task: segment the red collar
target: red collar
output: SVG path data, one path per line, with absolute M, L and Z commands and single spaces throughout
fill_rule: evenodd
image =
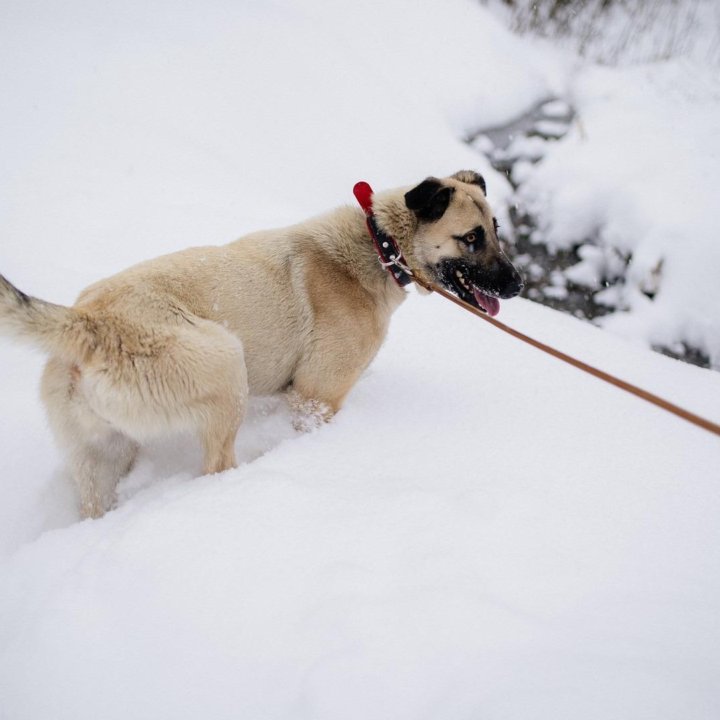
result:
M 408 266 L 395 240 L 380 229 L 372 211 L 372 199 L 373 191 L 367 182 L 360 181 L 353 187 L 353 193 L 365 214 L 367 226 L 381 265 L 390 273 L 398 286 L 403 287 L 413 281 L 412 272 Z

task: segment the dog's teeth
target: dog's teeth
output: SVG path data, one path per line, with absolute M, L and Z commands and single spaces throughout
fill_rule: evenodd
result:
M 467 291 L 470 292 L 471 290 L 469 280 L 464 274 L 461 270 L 455 270 L 455 274 L 458 279 L 459 284 Z

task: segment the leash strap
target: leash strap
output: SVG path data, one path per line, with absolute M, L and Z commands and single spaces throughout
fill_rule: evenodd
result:
M 514 337 L 536 348 L 601 380 L 621 389 L 720 437 L 720 425 L 684 409 L 658 396 L 586 363 L 532 338 L 510 327 L 477 309 L 441 287 L 414 277 L 415 282 L 431 292 L 435 292 Z
M 365 214 L 367 227 L 377 253 L 381 266 L 389 272 L 399 287 L 406 287 L 413 279 L 413 275 L 394 239 L 380 229 L 375 219 L 372 209 L 372 197 L 373 191 L 367 182 L 361 181 L 354 186 L 353 193 Z

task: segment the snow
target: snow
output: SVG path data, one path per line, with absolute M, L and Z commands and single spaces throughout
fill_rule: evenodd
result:
M 712 717 L 719 707 L 716 609 L 720 588 L 716 568 L 718 543 L 717 440 L 521 345 L 438 298 L 412 297 L 397 315 L 389 341 L 334 423 L 311 435 L 294 438 L 285 409 L 265 406 L 241 432 L 236 446 L 246 462 L 272 437 L 267 454 L 221 476 L 196 478 L 200 457 L 180 442 L 152 450 L 123 486 L 121 507 L 101 521 L 78 523 L 47 533 L 12 556 L 6 567 L 1 601 L 3 704 L 8 717 L 198 717 L 369 717 L 470 716 L 475 712 L 520 717 L 613 717 Z M 720 401 L 720 377 L 616 342 L 598 330 L 522 300 L 504 304 L 504 319 L 609 368 L 709 415 Z
M 632 339 L 660 346 L 683 340 L 705 352 L 715 367 L 720 367 L 720 286 L 715 280 L 720 261 L 720 250 L 713 221 L 720 181 L 720 86 L 717 71 L 681 58 L 663 63 L 617 68 L 588 67 L 574 81 L 575 104 L 580 117 L 565 139 L 549 145 L 545 159 L 537 165 L 524 164 L 514 176 L 522 183 L 519 198 L 543 218 L 543 237 L 551 244 L 563 248 L 589 239 L 604 248 L 632 254 L 632 262 L 617 305 L 629 311 L 606 317 L 604 326 Z M 643 292 L 658 290 L 652 303 Z M 576 275 L 588 272 L 578 268 Z
M 282 398 L 256 398 L 237 439 L 238 470 L 200 478 L 200 450 L 193 438 L 176 438 L 147 447 L 120 489 L 120 506 L 101 520 L 79 522 L 72 488 L 53 447 L 36 393 L 43 357 L 1 338 L 0 607 L 0 717 L 7 720 L 167 718 L 573 718 L 715 719 L 720 711 L 718 469 L 718 439 L 513 340 L 442 299 L 413 294 L 395 315 L 387 342 L 334 421 L 316 432 L 298 435 Z M 591 142 L 572 136 L 556 144 L 579 159 L 566 187 L 546 160 L 559 208 L 580 214 L 583 206 L 562 195 L 592 180 L 598 199 L 585 205 L 602 225 L 607 207 L 633 220 L 635 254 L 651 242 L 638 169 L 621 176 L 610 159 L 591 174 L 588 168 L 610 143 L 613 103 L 628 102 L 630 79 L 616 86 L 598 69 L 573 80 L 550 49 L 513 36 L 485 9 L 457 0 L 423 8 L 404 0 L 375 5 L 303 3 L 118 4 L 5 2 L 0 47 L 0 100 L 3 119 L 0 270 L 25 290 L 58 302 L 70 302 L 85 284 L 141 259 L 193 244 L 224 242 L 250 230 L 290 223 L 351 199 L 352 184 L 363 177 L 379 189 L 470 166 L 485 173 L 492 202 L 509 199 L 510 188 L 460 136 L 475 124 L 497 125 L 572 82 L 587 93 L 580 105 Z M 712 419 L 720 421 L 720 376 L 658 355 L 617 336 L 524 300 L 502 302 L 500 320 Z M 671 220 L 670 197 L 688 211 L 707 211 L 697 163 L 713 178 L 713 163 L 694 154 L 689 173 L 675 179 L 658 213 Z M 711 137 L 709 101 L 700 93 L 687 120 L 695 134 L 676 141 L 686 147 Z M 664 184 L 650 145 L 667 139 L 667 127 L 636 149 L 649 183 Z M 712 249 L 684 233 L 689 260 L 704 251 L 693 284 L 709 270 Z M 642 99 L 629 105 L 627 123 L 640 122 Z M 697 287 L 711 305 L 715 289 Z M 673 282 L 688 283 L 682 263 Z M 565 210 L 550 217 L 559 229 Z M 671 146 L 670 164 L 683 148 Z
M 567 130 L 567 123 L 563 121 L 541 120 L 536 123 L 534 127 L 534 131 L 545 137 L 557 139 L 563 137 Z
M 542 114 L 549 118 L 560 119 L 566 119 L 572 115 L 572 110 L 566 101 L 559 100 L 553 100 L 542 105 Z

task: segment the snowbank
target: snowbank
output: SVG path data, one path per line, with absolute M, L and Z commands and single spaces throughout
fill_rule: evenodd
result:
M 715 76 L 685 60 L 621 69 L 586 69 L 574 82 L 579 122 L 563 141 L 550 145 L 546 158 L 526 173 L 519 196 L 543 219 L 542 233 L 547 241 L 563 248 L 588 240 L 633 257 L 623 286 L 613 288 L 608 304 L 630 311 L 606 317 L 604 326 L 652 345 L 671 347 L 680 341 L 701 349 L 715 366 L 720 366 L 720 288 L 715 279 L 720 263 L 720 251 L 713 219 L 720 176 L 720 87 Z M 652 301 L 644 293 L 657 293 Z

